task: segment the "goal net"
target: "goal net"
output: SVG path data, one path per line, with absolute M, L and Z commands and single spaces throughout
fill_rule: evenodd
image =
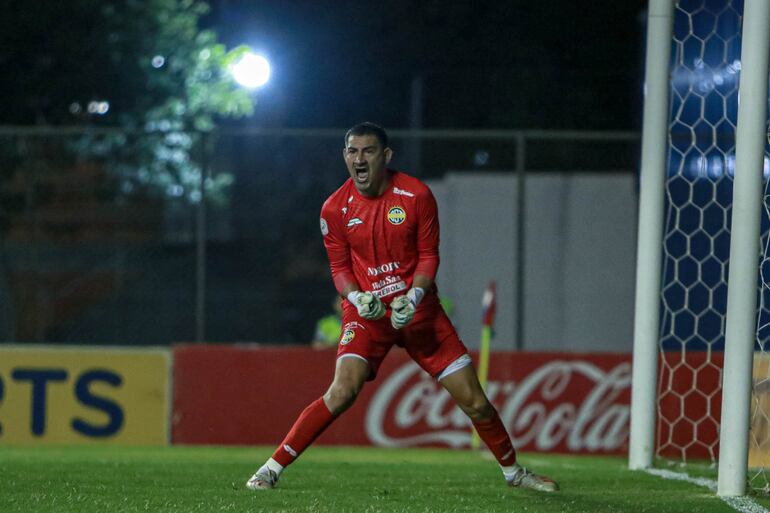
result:
M 660 369 L 658 387 L 657 456 L 682 461 L 703 460 L 715 462 L 719 455 L 719 426 L 722 400 L 721 390 L 727 303 L 727 290 L 739 82 L 743 0 L 679 0 L 675 9 L 673 30 L 668 165 L 666 188 L 660 346 Z M 758 289 L 760 304 L 755 353 L 751 443 L 750 479 L 752 488 L 768 488 L 768 482 L 763 470 L 770 458 L 770 386 L 770 344 L 765 347 L 770 338 L 770 249 L 767 235 L 770 216 L 770 191 L 766 191 L 762 230 L 763 255 L 757 255 L 757 262 L 762 262 Z M 765 156 L 765 179 L 768 166 Z

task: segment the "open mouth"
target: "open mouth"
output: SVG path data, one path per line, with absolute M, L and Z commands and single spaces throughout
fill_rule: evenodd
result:
M 364 166 L 365 167 L 357 167 L 355 170 L 356 177 L 356 181 L 359 183 L 365 183 L 367 180 L 369 175 L 368 171 L 368 167 Z

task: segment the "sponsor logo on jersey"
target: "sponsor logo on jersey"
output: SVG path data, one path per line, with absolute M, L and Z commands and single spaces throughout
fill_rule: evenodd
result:
M 363 224 L 363 222 L 361 219 L 357 218 L 353 218 L 349 220 L 347 224 L 347 227 L 351 227 L 356 225 Z
M 396 292 L 402 291 L 407 289 L 407 284 L 403 281 L 398 281 L 394 283 L 389 284 L 378 290 L 373 290 L 372 293 L 378 297 L 383 298 Z
M 371 283 L 372 292 L 376 294 L 378 290 L 385 288 L 388 286 L 402 282 L 401 278 L 395 276 L 389 275 L 391 276 L 385 276 L 384 278 Z
M 341 210 L 343 214 L 347 214 L 348 208 L 349 207 L 343 207 Z
M 322 235 L 324 236 L 328 235 L 328 226 L 326 221 L 324 218 L 320 218 L 320 227 Z
M 340 340 L 340 344 L 344 346 L 348 344 L 353 340 L 355 336 L 355 332 L 351 329 L 345 329 L 342 335 Z
M 394 187 L 393 190 L 394 194 L 401 195 L 409 197 L 414 197 L 415 195 L 414 193 Z
M 367 274 L 370 276 L 377 276 L 384 273 L 392 272 L 400 268 L 400 261 L 395 261 L 393 262 L 389 262 L 385 264 L 379 265 L 375 267 L 367 267 Z
M 390 223 L 394 225 L 399 225 L 403 223 L 406 219 L 406 212 L 402 207 L 398 206 L 393 206 L 388 210 L 387 218 Z

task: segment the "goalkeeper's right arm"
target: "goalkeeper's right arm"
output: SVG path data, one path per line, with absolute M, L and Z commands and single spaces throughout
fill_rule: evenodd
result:
M 332 209 L 329 205 L 329 199 L 322 208 L 321 219 L 321 228 L 335 286 L 342 296 L 347 298 L 356 308 L 360 317 L 367 320 L 374 320 L 382 318 L 387 311 L 379 298 L 370 292 L 361 292 L 353 272 L 350 257 L 350 248 L 346 241 L 338 234 L 343 233 L 336 210 Z
M 360 317 L 367 320 L 376 320 L 381 318 L 386 314 L 386 309 L 384 305 L 376 295 L 369 291 L 363 292 L 357 290 L 353 290 L 346 295 L 347 299 L 357 308 Z

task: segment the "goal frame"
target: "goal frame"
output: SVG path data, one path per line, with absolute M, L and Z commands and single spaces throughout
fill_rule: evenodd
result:
M 720 435 L 720 450 L 717 494 L 721 496 L 740 496 L 746 493 L 753 348 L 756 334 L 758 264 L 764 151 L 766 138 L 768 55 L 770 51 L 770 3 L 765 0 L 745 0 L 744 5 L 738 116 L 730 250 L 724 363 L 722 391 L 731 401 L 723 401 Z M 662 272 L 662 239 L 669 105 L 669 70 L 675 0 L 651 0 L 649 5 L 643 122 L 639 221 L 637 255 L 629 466 L 632 470 L 652 467 L 655 450 L 655 426 L 657 415 L 657 374 Z

